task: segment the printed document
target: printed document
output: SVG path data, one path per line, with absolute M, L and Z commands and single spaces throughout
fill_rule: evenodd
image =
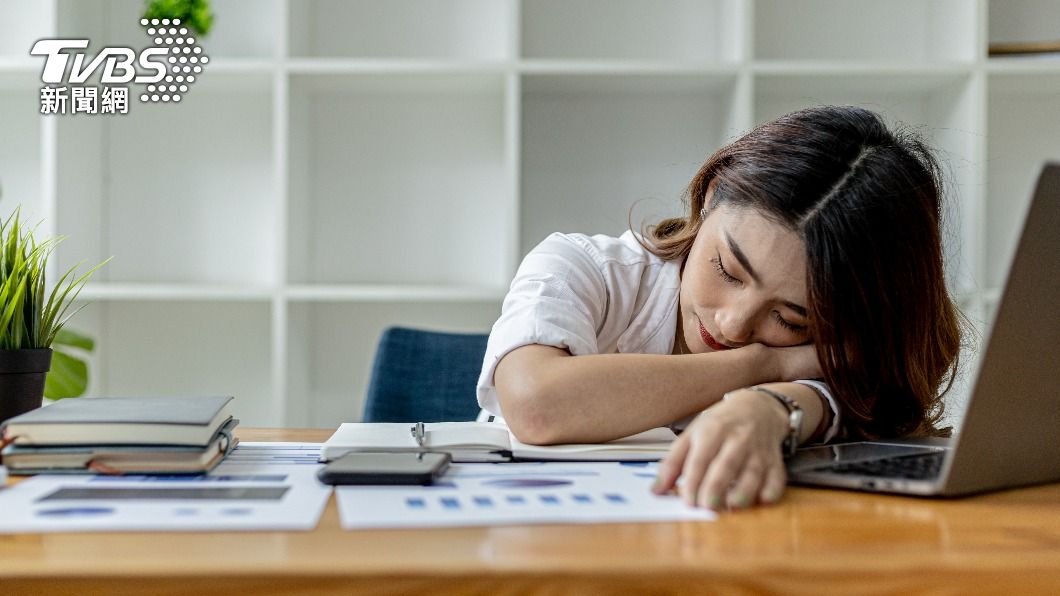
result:
M 675 495 L 656 496 L 649 491 L 658 466 L 653 462 L 619 463 L 571 463 L 537 462 L 533 463 L 475 463 L 453 464 L 447 473 L 432 486 L 371 487 L 353 486 L 336 486 L 336 495 L 343 529 L 503 525 L 520 524 L 637 522 L 715 519 L 715 513 L 688 507 Z
M 108 531 L 229 531 L 252 530 L 311 530 L 315 528 L 331 493 L 331 487 L 318 482 L 320 443 L 260 443 L 248 442 L 239 444 L 226 460 L 208 474 L 197 476 L 174 476 L 39 475 L 0 491 L 0 533 Z

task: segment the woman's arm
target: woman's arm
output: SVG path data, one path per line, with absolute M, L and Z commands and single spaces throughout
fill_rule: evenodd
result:
M 718 401 L 726 392 L 758 383 L 820 376 L 813 345 L 779 348 L 753 344 L 738 349 L 680 356 L 639 354 L 611 354 L 571 356 L 566 350 L 542 345 L 523 346 L 505 355 L 496 367 L 494 379 L 501 410 L 512 432 L 522 441 L 535 444 L 608 441 L 667 424 L 701 411 Z M 793 391 L 806 392 L 817 400 L 812 388 L 800 386 Z
M 786 472 L 780 446 L 789 429 L 787 410 L 771 396 L 753 389 L 732 392 L 729 397 L 701 413 L 678 438 L 660 465 L 653 491 L 660 494 L 675 488 L 680 477 L 678 492 L 689 505 L 718 509 L 724 505 L 730 508 L 742 508 L 757 503 L 774 503 L 781 497 L 786 485 Z M 763 386 L 784 394 L 796 401 L 804 412 L 799 440 L 800 444 L 818 438 L 827 426 L 830 409 L 812 387 L 796 383 L 770 383 Z

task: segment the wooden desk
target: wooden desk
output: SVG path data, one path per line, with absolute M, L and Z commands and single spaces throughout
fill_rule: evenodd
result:
M 779 505 L 722 516 L 718 522 L 368 531 L 341 531 L 335 500 L 330 502 L 317 529 L 311 532 L 0 535 L 0 593 L 11 594 L 256 594 L 488 594 L 533 593 L 617 594 L 635 591 L 742 594 L 752 592 L 819 594 L 995 593 L 999 594 L 1060 593 L 1060 484 L 950 501 L 936 501 L 825 490 L 791 489 Z M 243 440 L 324 441 L 330 430 L 240 429 Z

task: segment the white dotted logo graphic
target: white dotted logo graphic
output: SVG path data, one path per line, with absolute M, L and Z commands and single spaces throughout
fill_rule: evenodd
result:
M 196 39 L 186 27 L 181 27 L 181 19 L 159 19 L 141 19 L 140 23 L 146 30 L 146 34 L 153 39 L 155 47 L 164 48 L 167 53 L 167 69 L 163 80 L 147 85 L 146 92 L 140 95 L 140 100 L 144 102 L 179 102 L 203 70 L 203 66 L 209 62 L 209 57 L 204 54 Z

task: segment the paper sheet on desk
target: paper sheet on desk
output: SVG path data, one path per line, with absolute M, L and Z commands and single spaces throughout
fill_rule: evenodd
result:
M 320 443 L 248 443 L 239 444 L 226 460 L 206 476 L 94 476 L 40 475 L 0 492 L 0 533 L 92 531 L 227 531 L 250 530 L 310 530 L 315 528 L 331 493 L 331 487 L 316 480 Z
M 443 478 L 430 487 L 336 487 L 336 494 L 343 529 L 502 525 L 519 524 L 639 522 L 715 519 L 716 515 L 708 511 L 686 507 L 677 496 L 654 496 L 649 490 L 658 465 L 654 463 L 477 463 L 453 464 Z

